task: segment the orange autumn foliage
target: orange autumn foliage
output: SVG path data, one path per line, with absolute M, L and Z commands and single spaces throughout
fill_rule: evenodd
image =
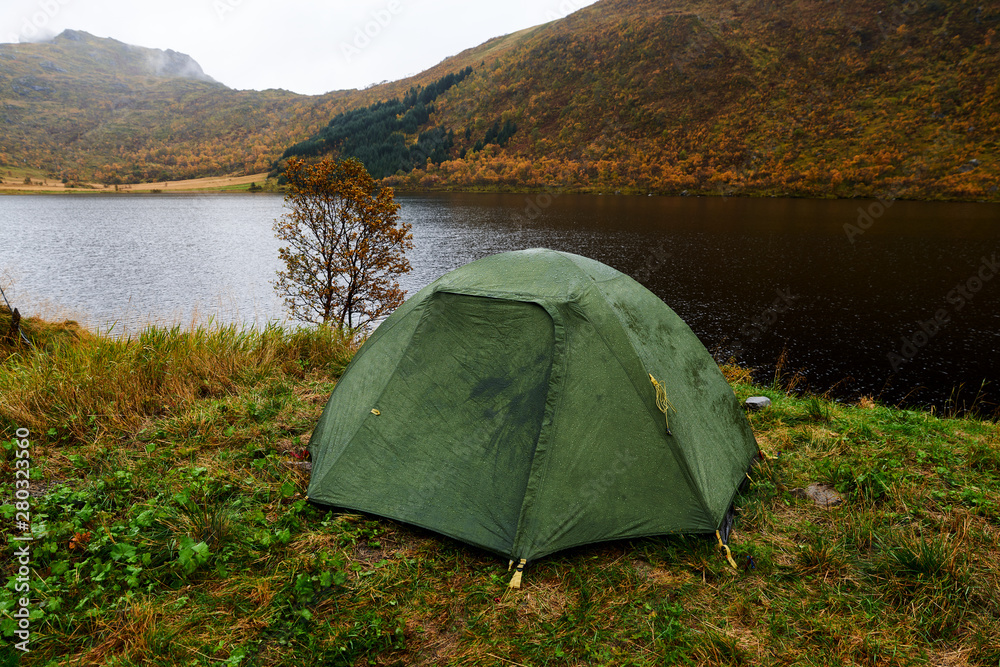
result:
M 295 320 L 319 323 L 334 322 L 342 328 L 366 327 L 403 303 L 404 293 L 395 278 L 411 269 L 404 252 L 412 247 L 411 224 L 400 221 L 392 189 L 379 185 L 356 159 L 337 161 L 326 159 L 310 165 L 300 159 L 290 159 L 286 172 L 288 187 L 285 204 L 289 210 L 273 224 L 277 238 L 287 244 L 278 250 L 286 269 L 279 271 L 274 285 Z

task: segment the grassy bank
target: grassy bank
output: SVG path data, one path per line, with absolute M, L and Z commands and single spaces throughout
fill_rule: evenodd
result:
M 996 664 L 1000 657 L 1000 559 L 996 551 L 1000 506 L 1000 429 L 996 424 L 871 405 L 845 406 L 752 385 L 738 369 L 727 370 L 738 397 L 767 394 L 775 405 L 750 417 L 760 445 L 769 456 L 738 503 L 739 513 L 731 544 L 739 569 L 731 569 L 708 537 L 688 536 L 638 540 L 575 549 L 528 565 L 522 590 L 507 590 L 506 562 L 493 555 L 419 529 L 367 516 L 321 513 L 303 499 L 308 476 L 302 450 L 334 384 L 355 349 L 353 342 L 330 330 L 151 329 L 128 341 L 107 339 L 64 326 L 29 321 L 25 326 L 39 348 L 0 347 L 0 424 L 4 453 L 0 469 L 3 503 L 13 497 L 15 431 L 30 430 L 33 516 L 31 652 L 20 660 L 24 665 L 284 665 L 797 664 Z M 8 585 L 0 598 L 1 657 L 12 655 L 15 564 L 2 560 Z M 845 501 L 836 507 L 819 506 L 796 491 L 814 481 L 837 487 Z M 3 527 L 5 542 L 14 536 L 14 508 L 5 505 Z

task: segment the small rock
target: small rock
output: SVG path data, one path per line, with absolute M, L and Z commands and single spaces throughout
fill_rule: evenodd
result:
M 804 489 L 800 488 L 794 489 L 791 492 L 794 496 L 811 499 L 817 505 L 828 508 L 843 504 L 843 496 L 832 487 L 828 485 L 820 483 L 811 483 Z
M 978 167 L 980 163 L 977 159 L 970 159 L 964 164 L 960 167 L 959 171 L 962 173 L 966 173 Z
M 751 397 L 746 400 L 744 404 L 745 408 L 751 411 L 758 411 L 771 406 L 771 400 L 766 397 Z
M 59 73 L 67 73 L 67 70 L 61 67 L 50 61 L 47 61 L 40 63 L 40 67 L 45 70 L 52 72 Z

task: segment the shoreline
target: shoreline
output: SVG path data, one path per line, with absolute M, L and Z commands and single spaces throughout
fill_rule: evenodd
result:
M 756 387 L 761 391 L 777 391 L 791 399 L 804 402 L 821 399 L 826 403 L 844 408 L 874 406 L 892 410 L 916 412 L 939 418 L 966 419 L 1000 423 L 1000 406 L 983 401 L 978 394 L 971 403 L 936 404 L 932 402 L 885 400 L 882 395 L 858 391 L 843 393 L 824 391 L 815 391 L 797 386 L 795 373 L 785 373 L 782 366 L 753 365 L 733 359 L 722 359 L 716 357 L 715 361 L 721 372 L 731 381 Z M 238 331 L 244 335 L 252 335 L 274 330 L 289 335 L 303 327 L 290 319 L 259 322 L 216 321 L 212 318 L 180 318 L 128 323 L 118 322 L 110 328 L 103 328 L 76 313 L 66 313 L 62 317 L 45 314 L 40 316 L 24 313 L 24 325 L 38 328 L 46 339 L 53 334 L 129 343 L 149 335 L 180 334 L 198 332 Z M 9 329 L 10 311 L 0 302 L 0 336 Z M 957 398 L 962 386 L 952 386 L 952 395 Z M 120 332 L 113 331 L 121 324 Z
M 210 177 L 150 183 L 121 184 L 113 187 L 90 182 L 80 187 L 68 187 L 62 183 L 49 185 L 31 185 L 0 183 L 0 195 L 31 195 L 104 194 L 123 195 L 134 194 L 249 193 L 251 184 L 259 185 L 261 189 L 252 193 L 284 194 L 266 172 L 245 176 Z M 595 196 L 695 198 L 750 199 L 786 199 L 859 201 L 876 200 L 880 198 L 878 193 L 862 193 L 849 197 L 791 192 L 759 192 L 721 193 L 717 191 L 698 191 L 666 192 L 634 191 L 564 188 L 558 186 L 517 188 L 513 187 L 481 187 L 412 189 L 388 185 L 399 195 L 476 194 L 541 196 L 584 195 Z M 955 198 L 945 196 L 920 198 L 903 196 L 892 198 L 892 201 L 902 201 L 936 203 L 1000 204 L 1000 200 Z

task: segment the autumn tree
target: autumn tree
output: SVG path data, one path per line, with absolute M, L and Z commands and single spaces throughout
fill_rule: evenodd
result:
M 288 161 L 285 175 L 287 179 L 286 213 L 273 224 L 276 237 L 287 245 L 278 249 L 285 268 L 277 273 L 274 289 L 283 298 L 292 318 L 306 322 L 333 322 L 348 328 L 365 327 L 388 314 L 404 301 L 404 293 L 395 279 L 411 269 L 404 252 L 412 247 L 411 225 L 400 221 L 392 188 L 379 186 L 359 160 L 351 158 L 341 161 L 326 159 L 314 165 L 293 157 Z

